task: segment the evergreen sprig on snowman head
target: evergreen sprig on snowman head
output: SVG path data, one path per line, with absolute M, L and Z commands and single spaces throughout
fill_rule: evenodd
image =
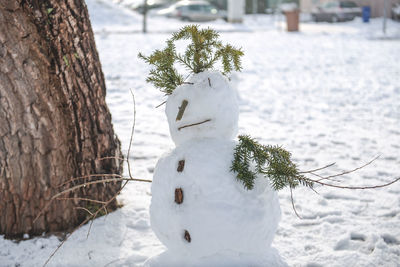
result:
M 167 46 L 162 50 L 157 50 L 149 56 L 145 56 L 139 52 L 139 57 L 149 64 L 153 66 L 147 78 L 147 82 L 151 83 L 161 91 L 168 95 L 172 94 L 176 87 L 185 83 L 184 75 L 178 73 L 175 64 L 183 65 L 189 72 L 189 74 L 196 74 L 214 68 L 219 61 L 222 67 L 221 74 L 226 75 L 233 71 L 241 71 L 241 58 L 243 51 L 234 47 L 229 44 L 223 45 L 219 39 L 219 34 L 215 31 L 211 29 L 199 29 L 197 25 L 190 25 L 184 27 L 173 35 L 167 42 Z M 234 159 L 231 166 L 231 171 L 235 173 L 238 180 L 242 182 L 245 188 L 249 190 L 253 189 L 255 180 L 259 174 L 263 175 L 269 178 L 272 186 L 276 191 L 287 187 L 294 188 L 300 184 L 310 187 L 314 186 L 312 182 L 300 174 L 297 167 L 291 160 L 291 153 L 278 146 L 265 146 L 260 144 L 250 137 L 243 135 L 239 137 L 239 142 L 234 151 Z M 175 41 L 188 40 L 192 41 L 187 46 L 185 51 L 182 55 L 176 51 Z
M 167 40 L 167 46 L 162 50 L 157 50 L 149 56 L 145 56 L 141 53 L 137 56 L 155 68 L 151 69 L 146 81 L 152 84 L 161 91 L 168 95 L 171 94 L 176 87 L 184 83 L 183 75 L 179 74 L 174 64 L 182 65 L 191 73 L 199 73 L 214 68 L 217 62 L 221 61 L 222 65 L 222 74 L 226 75 L 234 70 L 241 71 L 241 56 L 243 56 L 243 51 L 228 44 L 224 45 L 218 40 L 219 36 L 218 32 L 209 28 L 205 29 L 201 29 L 196 25 L 190 25 L 184 27 L 173 35 L 171 39 Z M 178 53 L 176 50 L 175 42 L 181 40 L 190 40 L 191 42 L 187 47 L 183 54 Z

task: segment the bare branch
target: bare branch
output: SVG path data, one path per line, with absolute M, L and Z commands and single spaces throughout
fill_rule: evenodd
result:
M 95 203 L 102 204 L 106 203 L 105 201 L 101 201 L 87 198 L 75 197 L 68 198 L 66 197 L 64 198 L 57 198 L 57 200 L 76 200 L 87 201 Z
M 135 128 L 136 120 L 136 104 L 134 95 L 132 90 L 129 91 L 131 92 L 134 106 L 133 105 L 134 110 L 134 114 L 132 127 L 130 139 L 127 155 L 127 161 L 129 177 L 132 178 L 130 163 L 129 158 L 132 145 L 134 132 Z
M 87 212 L 92 216 L 93 216 L 93 213 L 86 208 L 84 207 L 74 207 L 74 209 L 78 209 L 83 210 Z
M 332 163 L 330 164 L 329 164 L 323 167 L 312 170 L 300 172 L 298 173 L 302 174 L 311 173 L 325 169 L 331 167 L 337 163 Z
M 377 156 L 373 159 L 367 163 L 361 166 L 354 169 L 333 175 L 325 177 L 323 178 L 326 179 L 332 178 L 334 177 L 343 176 L 343 175 L 351 173 L 361 169 L 369 165 L 379 158 L 380 157 L 379 155 Z
M 334 182 L 340 183 L 342 181 L 334 179 L 333 179 L 329 177 L 325 177 L 319 176 L 321 178 L 316 181 L 328 180 Z
M 166 104 L 167 101 L 165 101 L 161 103 L 154 108 L 158 108 L 164 104 Z
M 101 207 L 95 212 L 92 219 L 96 218 L 98 213 L 105 207 L 107 207 L 120 193 L 128 183 L 130 181 L 126 181 L 121 187 L 118 192 Z M 88 230 L 87 237 L 88 239 L 90 232 L 91 228 L 93 224 L 94 220 L 92 220 Z
M 371 186 L 343 186 L 331 184 L 325 183 L 318 180 L 314 180 L 309 178 L 306 178 L 312 182 L 325 186 L 337 188 L 346 189 L 360 190 L 367 189 L 373 189 L 385 187 L 395 183 L 396 182 L 400 180 L 400 177 L 397 178 L 387 183 L 379 185 Z
M 78 177 L 71 178 L 71 179 L 57 186 L 57 188 L 59 188 L 69 183 L 77 180 L 90 178 L 97 177 L 122 177 L 121 175 L 117 174 L 91 174 L 87 175 Z
M 126 159 L 118 157 L 112 156 L 108 156 L 110 157 L 103 157 L 96 159 L 98 160 L 102 160 L 113 159 L 117 159 L 122 161 L 126 161 Z
M 134 94 L 131 89 L 134 106 L 134 122 L 133 122 L 129 146 L 126 159 L 128 166 L 129 178 L 125 178 L 118 174 L 96 174 L 73 178 L 59 186 L 59 187 L 67 184 L 73 181 L 84 178 L 101 177 L 113 177 L 113 178 L 91 181 L 80 184 L 67 189 L 54 195 L 40 212 L 34 220 L 34 222 L 39 218 L 46 209 L 50 206 L 54 199 L 61 200 L 78 200 L 91 201 L 97 203 L 104 204 L 93 213 L 86 208 L 82 207 L 76 207 L 76 209 L 81 209 L 86 211 L 91 215 L 86 219 L 67 236 L 57 247 L 52 253 L 46 261 L 43 266 L 46 266 L 51 259 L 75 231 L 88 222 L 91 221 L 88 231 L 87 236 L 88 238 L 94 221 L 100 211 L 104 210 L 106 214 L 108 214 L 107 207 L 112 201 L 114 201 L 127 184 L 129 181 L 152 182 L 151 180 L 133 178 L 130 167 L 129 156 L 132 145 L 133 138 L 136 121 L 136 106 Z M 107 201 L 102 201 L 94 200 L 86 198 L 58 198 L 62 195 L 73 191 L 80 188 L 91 185 L 100 183 L 113 182 L 118 181 L 126 181 L 112 198 Z M 122 159 L 115 157 L 106 157 L 99 160 L 111 158 Z
M 294 200 L 293 196 L 292 187 L 288 187 L 290 188 L 290 195 L 291 199 L 292 207 L 296 215 L 299 219 L 303 219 L 302 218 L 298 213 L 295 207 Z
M 320 178 L 319 180 L 318 178 L 318 181 L 325 180 L 329 180 L 335 182 L 341 182 L 340 180 L 336 180 L 331 178 L 324 177 L 315 173 L 311 172 L 310 174 Z
M 53 196 L 46 205 L 39 213 L 32 222 L 36 222 L 38 218 L 42 215 L 45 210 L 47 210 L 53 201 L 55 199 L 62 195 L 73 191 L 86 186 L 101 183 L 113 182 L 122 181 L 131 181 L 148 182 L 152 183 L 152 180 L 133 178 L 128 178 L 123 177 L 119 178 L 114 178 L 99 180 L 92 181 L 77 185 L 73 187 L 60 192 Z M 121 175 L 116 175 L 117 177 Z
M 89 217 L 83 221 L 79 226 L 74 229 L 73 230 L 70 234 L 65 237 L 65 238 L 57 247 L 52 253 L 43 265 L 43 267 L 45 267 L 51 259 L 55 254 L 63 245 L 75 231 L 79 229 L 91 219 L 91 217 Z

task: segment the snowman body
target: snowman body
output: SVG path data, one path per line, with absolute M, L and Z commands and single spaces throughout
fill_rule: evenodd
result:
M 180 258 L 190 266 L 189 262 L 198 262 L 199 266 L 206 264 L 208 259 L 215 259 L 217 263 L 224 257 L 238 262 L 248 258 L 253 260 L 260 258 L 268 252 L 280 219 L 280 208 L 277 196 L 265 177 L 257 177 L 253 190 L 247 190 L 230 169 L 237 141 L 232 140 L 237 132 L 239 111 L 235 91 L 230 87 L 226 78 L 219 73 L 206 71 L 192 76 L 187 83 L 176 88 L 167 100 L 166 113 L 169 123 L 171 136 L 177 147 L 159 160 L 156 166 L 152 186 L 152 199 L 150 209 L 151 226 L 156 235 L 167 248 L 168 257 L 159 257 L 149 261 L 149 265 L 169 266 L 167 258 L 176 262 L 170 266 L 179 264 L 176 258 Z M 242 264 L 252 263 L 248 260 Z

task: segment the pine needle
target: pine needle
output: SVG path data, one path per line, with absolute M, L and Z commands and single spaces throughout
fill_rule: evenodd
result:
M 265 146 L 260 144 L 249 136 L 245 135 L 241 135 L 239 138 L 239 143 L 236 147 L 234 153 L 234 159 L 232 163 L 231 170 L 237 174 L 237 179 L 243 183 L 246 189 L 251 190 L 254 185 L 254 181 L 259 173 L 270 179 L 271 184 L 273 189 L 278 191 L 286 187 L 295 188 L 300 184 L 312 188 L 314 183 L 300 173 L 296 165 L 292 162 L 290 153 L 281 147 L 277 146 Z M 255 170 L 251 170 L 250 166 L 250 162 L 255 163 Z
M 166 41 L 167 47 L 162 50 L 156 50 L 149 57 L 139 53 L 138 57 L 142 59 L 154 68 L 150 70 L 149 75 L 146 80 L 167 95 L 171 94 L 176 87 L 185 83 L 183 77 L 174 66 L 177 64 L 182 65 L 190 74 L 195 73 L 199 73 L 213 68 L 218 61 L 221 61 L 223 70 L 220 70 L 222 74 L 226 75 L 233 71 L 239 71 L 242 69 L 240 57 L 243 56 L 243 51 L 228 44 L 224 46 L 220 40 L 218 32 L 209 28 L 200 30 L 198 25 L 189 25 L 182 28 L 177 32 L 173 33 L 172 38 Z M 174 43 L 182 40 L 188 40 L 192 41 L 187 46 L 183 54 L 178 53 Z

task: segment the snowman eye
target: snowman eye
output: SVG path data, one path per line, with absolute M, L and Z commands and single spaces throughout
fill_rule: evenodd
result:
M 188 104 L 188 101 L 187 100 L 183 100 L 181 106 L 179 108 L 178 115 L 177 113 L 176 121 L 178 121 L 182 119 L 184 112 Z

